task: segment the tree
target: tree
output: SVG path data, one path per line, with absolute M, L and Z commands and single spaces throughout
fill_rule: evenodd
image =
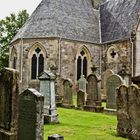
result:
M 21 10 L 23 11 L 19 11 L 19 13 L 17 15 L 13 13 L 6 17 L 5 19 L 1 20 L 0 21 L 0 69 L 4 67 L 7 67 L 8 66 L 8 62 L 9 54 L 8 56 L 9 49 L 9 45 L 13 38 L 16 34 L 18 31 L 23 25 L 27 20 L 29 16 L 29 15 L 26 10 Z

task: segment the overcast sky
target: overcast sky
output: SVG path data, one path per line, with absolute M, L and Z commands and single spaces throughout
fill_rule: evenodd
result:
M 1 0 L 0 3 L 1 1 L 0 6 L 0 20 L 5 18 L 5 17 L 10 15 L 10 13 L 19 13 L 17 12 L 25 9 L 26 9 L 29 14 L 31 14 L 35 9 L 41 1 L 42 0 Z

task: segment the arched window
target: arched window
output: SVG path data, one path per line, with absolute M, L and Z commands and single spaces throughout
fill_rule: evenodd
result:
M 81 62 L 82 60 L 80 55 L 77 60 L 77 80 L 80 78 L 81 74 Z
M 86 54 L 84 50 L 80 51 L 80 53 L 78 54 L 77 63 L 77 80 L 79 80 L 80 76 L 83 75 L 84 75 L 86 79 L 87 75 L 87 69 L 88 65 L 87 58 Z
M 16 69 L 17 61 L 17 55 L 16 50 L 13 46 L 11 54 L 11 61 L 12 61 L 11 65 L 13 69 Z
M 37 79 L 37 78 L 44 70 L 44 57 L 42 52 L 40 48 L 38 47 L 36 47 L 33 53 L 31 60 L 31 79 Z

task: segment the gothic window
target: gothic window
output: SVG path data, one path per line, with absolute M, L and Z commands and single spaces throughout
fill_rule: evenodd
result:
M 81 57 L 80 55 L 77 60 L 77 81 L 80 77 L 81 75 L 81 60 L 82 62 Z
M 11 54 L 11 60 L 12 64 L 11 62 L 11 67 L 14 69 L 16 69 L 17 61 L 17 55 L 16 50 L 13 46 Z
M 79 80 L 80 76 L 83 75 L 84 75 L 86 79 L 87 75 L 87 69 L 88 65 L 87 58 L 86 54 L 84 50 L 82 50 L 79 54 L 78 58 L 77 59 L 77 80 Z
M 86 79 L 87 75 L 87 59 L 88 58 L 84 57 L 83 62 L 83 74 L 85 77 Z
M 14 55 L 13 62 L 13 69 L 16 69 L 16 57 Z
M 31 79 L 36 79 L 37 71 L 37 59 L 36 54 L 33 54 L 32 58 L 32 62 L 31 75 Z
M 35 49 L 32 56 L 31 61 L 31 79 L 35 79 L 33 80 L 37 79 L 37 78 L 44 70 L 44 57 L 40 48 L 39 47 L 35 48 Z

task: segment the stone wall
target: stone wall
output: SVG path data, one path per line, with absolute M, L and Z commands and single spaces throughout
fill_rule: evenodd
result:
M 131 73 L 131 61 L 132 63 L 131 56 L 131 45 L 130 40 L 126 40 L 124 41 L 117 41 L 112 43 L 104 44 L 102 47 L 102 51 L 103 55 L 102 60 L 102 71 L 105 71 L 106 69 L 110 69 L 114 71 L 116 75 L 119 71 L 121 71 L 124 65 L 125 66 L 126 66 L 127 71 L 130 75 Z
M 50 38 L 46 38 L 48 39 L 24 39 L 18 40 L 12 44 L 11 43 L 10 51 L 9 66 L 13 68 L 13 62 L 12 55 L 13 47 L 16 51 L 17 56 L 16 59 L 16 64 L 17 62 L 16 68 L 19 72 L 20 73 L 20 77 L 21 91 L 25 90 L 26 88 L 31 87 L 36 89 L 39 90 L 39 81 L 38 79 L 34 80 L 31 80 L 31 58 L 33 54 L 34 48 L 37 44 L 41 48 L 42 48 L 45 58 L 45 63 L 44 70 L 48 70 L 51 66 L 56 66 L 57 68 L 57 74 L 60 78 L 61 79 L 71 79 L 73 82 L 73 87 L 75 91 L 77 83 L 76 75 L 77 77 L 76 67 L 76 63 L 77 53 L 79 53 L 83 48 L 87 52 L 88 62 L 88 76 L 91 72 L 90 66 L 91 67 L 93 63 L 99 66 L 99 57 L 100 53 L 99 49 L 100 49 L 99 45 L 95 45 L 90 43 L 81 42 L 62 39 Z

